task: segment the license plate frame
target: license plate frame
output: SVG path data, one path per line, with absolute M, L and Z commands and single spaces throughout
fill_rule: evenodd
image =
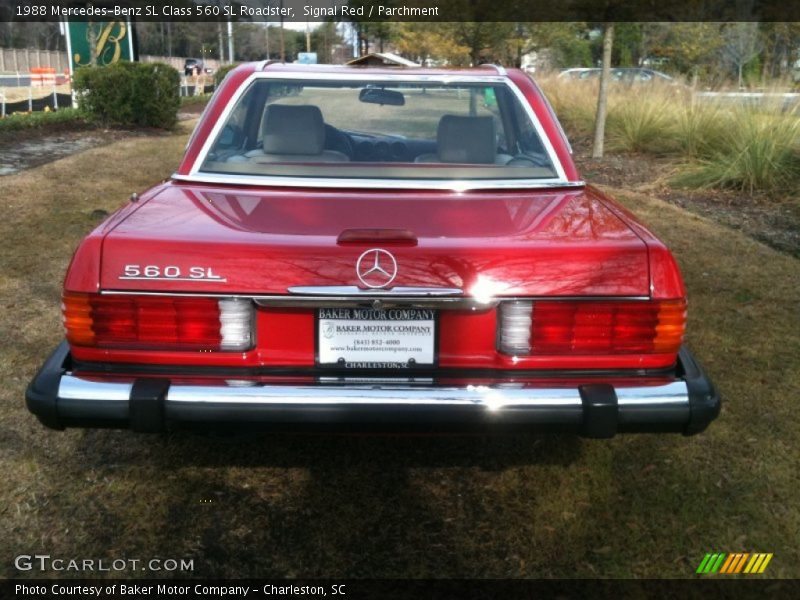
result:
M 366 308 L 317 308 L 314 315 L 315 351 L 315 364 L 317 368 L 328 370 L 369 371 L 401 370 L 405 372 L 418 372 L 437 368 L 439 360 L 439 334 L 440 330 L 439 311 L 434 309 L 412 308 L 395 308 L 375 309 Z M 348 360 L 353 354 L 341 356 L 346 360 L 331 362 L 332 349 L 325 346 L 333 338 L 326 336 L 322 329 L 325 324 L 336 321 L 350 324 L 370 323 L 385 326 L 392 324 L 416 325 L 432 327 L 433 331 L 429 334 L 422 334 L 422 338 L 429 347 L 422 347 L 422 352 L 413 352 L 411 358 L 418 357 L 413 362 L 398 360 Z M 374 335 L 373 339 L 380 339 L 382 334 L 367 334 L 367 337 Z M 402 317 L 413 313 L 415 317 L 411 319 Z M 391 335 L 398 337 L 403 335 L 390 333 L 382 336 Z M 357 335 L 349 331 L 347 335 Z M 391 351 L 386 351 L 388 357 Z M 406 353 L 400 355 L 405 357 Z

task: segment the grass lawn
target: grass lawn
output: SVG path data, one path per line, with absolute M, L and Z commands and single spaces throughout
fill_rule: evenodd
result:
M 0 576 L 14 576 L 14 555 L 44 553 L 60 557 L 193 558 L 196 576 L 598 577 L 690 577 L 706 552 L 774 552 L 766 576 L 800 578 L 800 419 L 796 405 L 800 384 L 800 261 L 652 197 L 621 193 L 622 200 L 671 244 L 683 268 L 690 294 L 689 342 L 724 396 L 723 413 L 707 432 L 696 437 L 632 435 L 594 442 L 569 436 L 449 437 L 348 437 L 272 436 L 227 439 L 188 434 L 154 436 L 115 431 L 46 431 L 24 407 L 24 387 L 62 336 L 58 304 L 62 277 L 75 244 L 102 219 L 94 211 L 112 211 L 135 192 L 169 175 L 177 164 L 189 130 L 170 135 L 130 137 L 0 180 L 0 300 L 0 472 Z

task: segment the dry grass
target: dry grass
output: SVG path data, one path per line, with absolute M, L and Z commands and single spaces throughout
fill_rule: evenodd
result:
M 134 192 L 169 174 L 176 164 L 186 137 L 182 134 L 124 140 L 0 180 L 4 218 L 0 224 L 0 293 L 4 310 L 0 315 L 0 469 L 4 474 L 0 495 L 0 575 L 13 575 L 12 556 L 40 552 L 69 557 L 194 557 L 196 576 L 598 577 L 691 577 L 705 551 L 774 551 L 767 575 L 800 577 L 800 500 L 800 418 L 795 406 L 800 382 L 800 329 L 797 291 L 800 286 L 800 262 L 714 224 L 649 197 L 628 195 L 622 198 L 670 243 L 683 267 L 690 293 L 690 342 L 726 398 L 722 416 L 701 436 L 629 436 L 595 443 L 567 436 L 482 438 L 390 437 L 268 437 L 221 439 L 185 434 L 150 436 L 114 431 L 47 431 L 24 409 L 23 388 L 60 336 L 58 305 L 61 278 L 74 245 L 97 221 L 90 216 L 94 209 L 112 210 Z

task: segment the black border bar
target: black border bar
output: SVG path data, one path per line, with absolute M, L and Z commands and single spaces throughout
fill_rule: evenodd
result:
M 130 579 L 69 579 L 7 580 L 0 582 L 0 596 L 4 598 L 47 600 L 61 598 L 76 600 L 86 598 L 164 599 L 243 598 L 250 600 L 277 598 L 331 598 L 344 600 L 414 598 L 458 599 L 485 598 L 558 598 L 562 600 L 582 600 L 586 598 L 677 598 L 710 600 L 717 598 L 744 600 L 751 598 L 778 600 L 800 597 L 800 580 L 772 580 L 743 575 L 739 576 L 693 576 L 689 579 L 668 580 L 594 579 L 558 580 L 440 579 L 396 580 L 384 579 L 311 579 L 307 580 L 265 579 L 235 579 L 231 580 L 177 579 L 138 580 Z M 246 595 L 202 594 L 203 589 L 228 586 L 248 588 Z M 53 588 L 76 589 L 81 587 L 102 588 L 103 593 L 57 594 L 52 592 Z M 20 593 L 17 586 L 37 587 L 45 590 L 43 594 Z M 166 588 L 187 588 L 185 593 L 159 593 L 159 586 Z M 122 585 L 150 591 L 119 594 Z M 325 595 L 310 592 L 317 588 L 325 589 Z M 281 594 L 275 593 L 278 588 L 295 591 Z M 116 586 L 117 593 L 111 592 L 112 586 Z
M 657 0 L 564 0 L 546 2 L 539 0 L 385 0 L 230 0 L 55 0 L 0 0 L 0 21 L 34 22 L 68 20 L 110 21 L 127 19 L 137 21 L 268 21 L 276 24 L 283 21 L 298 22 L 326 20 L 360 22 L 590 22 L 737 22 L 746 21 L 779 22 L 800 21 L 800 2 L 776 0 L 684 0 L 680 2 L 665 2 Z

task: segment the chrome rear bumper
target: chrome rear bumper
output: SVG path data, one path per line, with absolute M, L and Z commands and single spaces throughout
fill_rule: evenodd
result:
M 138 431 L 158 431 L 185 423 L 210 426 L 239 425 L 285 426 L 360 425 L 373 429 L 418 428 L 434 430 L 511 429 L 541 431 L 573 431 L 589 437 L 610 437 L 619 432 L 654 431 L 696 433 L 705 428 L 719 413 L 720 399 L 686 348 L 681 351 L 676 376 L 652 385 L 614 385 L 590 377 L 574 385 L 511 382 L 498 379 L 487 383 L 457 385 L 413 382 L 403 383 L 385 379 L 295 384 L 214 381 L 210 384 L 186 384 L 161 377 L 135 378 L 85 376 L 68 370 L 68 349 L 64 343 L 53 354 L 27 389 L 28 408 L 46 425 L 59 429 L 69 426 L 105 426 L 128 427 Z

